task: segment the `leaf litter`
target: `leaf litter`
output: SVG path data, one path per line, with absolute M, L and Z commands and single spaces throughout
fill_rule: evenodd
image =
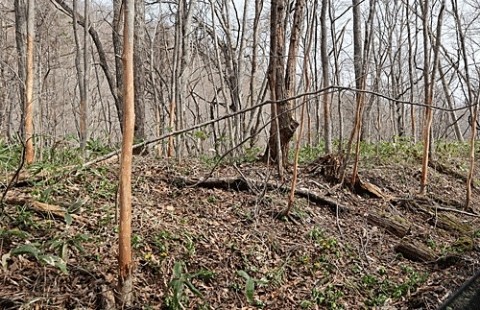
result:
M 251 183 L 250 190 L 210 186 L 206 187 L 177 184 L 173 181 L 177 175 L 199 180 L 211 172 L 206 165 L 194 160 L 180 163 L 154 160 L 150 158 L 136 158 L 133 174 L 133 228 L 132 243 L 135 265 L 135 309 L 436 309 L 440 303 L 479 268 L 478 246 L 480 227 L 479 219 L 465 214 L 438 210 L 437 206 L 458 209 L 464 196 L 464 185 L 452 176 L 433 171 L 429 197 L 417 198 L 418 170 L 397 165 L 361 170 L 361 176 L 390 196 L 403 198 L 393 202 L 350 191 L 311 174 L 302 166 L 298 187 L 318 193 L 348 207 L 347 212 L 334 212 L 329 208 L 297 196 L 292 213 L 289 217 L 279 218 L 278 214 L 286 207 L 287 193 L 281 190 L 263 188 L 257 183 Z M 93 168 L 64 178 L 55 185 L 56 191 L 48 191 L 48 182 L 32 187 L 25 186 L 19 191 L 45 201 L 68 207 L 83 202 L 71 210 L 76 216 L 64 220 L 20 206 L 5 205 L 9 217 L 0 224 L 0 253 L 2 258 L 0 300 L 0 309 L 102 309 L 115 291 L 118 232 L 115 178 L 119 167 L 113 166 Z M 237 166 L 223 165 L 212 172 L 211 178 L 236 177 L 253 180 L 266 181 L 288 186 L 276 179 L 274 170 L 261 164 L 245 163 Z M 423 246 L 436 255 L 434 261 L 414 261 L 395 251 L 395 246 L 402 242 Z M 368 214 L 375 214 L 377 219 L 387 218 L 409 227 L 405 237 L 395 236 L 380 224 L 370 222 Z M 440 218 L 446 213 L 459 225 L 456 229 Z M 478 188 L 474 193 L 474 209 L 478 207 Z

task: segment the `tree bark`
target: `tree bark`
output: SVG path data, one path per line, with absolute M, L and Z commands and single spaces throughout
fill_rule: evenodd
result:
M 123 0 L 113 0 L 113 9 L 112 32 L 112 39 L 114 51 L 115 67 L 115 86 L 116 86 L 114 91 L 118 99 L 119 103 L 117 107 L 117 113 L 121 124 L 120 125 L 121 130 L 123 133 L 123 100 L 122 96 L 123 86 L 123 74 L 122 53 L 123 48 L 122 37 L 123 25 L 122 20 Z
M 77 28 L 77 0 L 73 0 L 73 27 L 76 50 L 75 63 L 77 74 L 80 98 L 79 107 L 79 114 L 78 129 L 81 153 L 84 158 L 86 157 L 85 151 L 87 138 L 87 91 L 86 86 L 87 82 L 87 72 L 88 52 L 87 48 L 88 44 L 87 42 L 88 38 L 88 1 L 85 1 L 84 5 L 85 13 L 85 23 L 83 41 L 83 49 L 80 43 Z
M 329 71 L 330 69 L 328 57 L 327 34 L 328 36 L 326 23 L 329 0 L 322 0 L 321 17 L 320 16 L 321 26 L 321 47 L 322 79 L 324 88 L 330 86 L 330 82 Z M 323 109 L 324 115 L 324 132 L 325 152 L 328 154 L 332 152 L 331 122 L 330 111 L 330 96 L 327 91 L 322 94 Z
M 428 164 L 430 160 L 432 150 L 431 147 L 431 130 L 433 118 L 433 113 L 432 109 L 436 78 L 435 78 L 439 60 L 439 50 L 441 43 L 441 32 L 442 28 L 443 14 L 445 7 L 445 0 L 442 0 L 439 12 L 435 37 L 435 42 L 433 42 L 433 38 L 429 40 L 430 36 L 429 29 L 429 0 L 424 0 L 422 8 L 423 35 L 424 55 L 424 72 L 423 76 L 425 85 L 424 86 L 425 95 L 424 102 L 425 106 L 424 127 L 423 137 L 424 145 L 422 163 L 422 168 L 420 190 L 422 194 L 426 193 L 428 182 Z M 430 73 L 430 52 L 429 42 L 434 43 L 433 48 L 433 65 Z
M 124 16 L 123 49 L 122 59 L 123 65 L 123 101 L 123 126 L 124 130 L 122 142 L 121 162 L 119 188 L 120 223 L 119 224 L 119 255 L 118 259 L 119 269 L 118 281 L 119 287 L 119 306 L 122 308 L 131 306 L 133 302 L 133 267 L 131 243 L 132 201 L 131 183 L 132 163 L 132 148 L 133 144 L 135 116 L 134 107 L 134 72 L 133 68 L 134 64 L 133 55 L 134 33 L 134 21 L 135 7 L 134 0 L 125 0 Z
M 135 1 L 135 22 L 134 45 L 134 64 L 135 68 L 134 72 L 135 94 L 135 125 L 134 136 L 136 141 L 142 141 L 146 139 L 145 132 L 145 66 L 144 68 L 145 59 L 145 4 L 143 0 L 141 1 Z
M 24 124 L 25 124 L 25 102 L 26 98 L 25 93 L 26 69 L 26 43 L 25 45 L 26 37 L 26 13 L 27 9 L 26 7 L 25 0 L 15 0 L 14 4 L 15 12 L 15 34 L 17 54 L 17 62 L 18 86 L 18 96 L 20 105 L 21 115 L 21 122 L 20 131 L 22 134 L 23 138 L 25 138 Z
M 26 71 L 25 94 L 25 123 L 24 127 L 25 133 L 25 146 L 26 150 L 25 155 L 25 161 L 28 165 L 34 162 L 34 152 L 33 137 L 34 133 L 33 114 L 33 99 L 34 77 L 35 73 L 34 68 L 34 52 L 35 30 L 35 0 L 28 0 L 27 21 L 27 34 L 26 51 L 27 55 L 26 64 L 27 71 Z
M 285 18 L 286 14 L 286 1 L 282 0 L 273 0 L 271 4 L 270 37 L 270 56 L 268 74 L 269 86 L 272 100 L 277 101 L 286 99 L 289 93 L 293 91 L 292 86 L 294 83 L 293 69 L 295 66 L 295 59 L 299 42 L 298 38 L 300 29 L 302 24 L 304 4 L 304 0 L 297 0 L 295 7 L 295 12 L 289 50 L 289 59 L 286 71 L 284 75 Z M 289 144 L 299 124 L 293 117 L 292 106 L 294 105 L 290 102 L 282 102 L 271 104 L 271 113 L 273 121 L 270 128 L 270 135 L 267 147 L 263 157 L 264 161 L 269 162 L 276 162 L 279 166 L 279 171 L 287 164 L 288 158 Z

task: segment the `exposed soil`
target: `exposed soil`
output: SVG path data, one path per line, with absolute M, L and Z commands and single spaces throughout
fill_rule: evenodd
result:
M 210 169 L 198 161 L 175 163 L 149 158 L 136 158 L 134 170 L 133 240 L 135 267 L 135 307 L 139 309 L 310 309 L 435 309 L 479 268 L 480 221 L 478 217 L 445 209 L 462 210 L 465 195 L 464 182 L 451 175 L 431 170 L 429 196 L 418 197 L 420 169 L 396 165 L 362 167 L 360 174 L 363 181 L 375 185 L 385 197 L 353 192 L 328 181 L 312 166 L 301 167 L 298 188 L 338 202 L 340 208 L 315 203 L 304 197 L 297 197 L 290 216 L 279 216 L 286 206 L 288 193 L 281 186 L 289 186 L 290 181 L 280 184 L 274 168 L 249 163 L 219 166 L 211 175 L 211 179 L 234 177 L 278 184 L 279 189 L 259 186 L 260 182 L 251 183 L 245 188 L 206 185 L 190 186 L 177 181 L 176 177 L 195 180 L 209 174 Z M 11 189 L 11 193 L 29 195 L 40 201 L 69 208 L 73 221 L 43 212 L 34 212 L 27 206 L 4 204 L 6 215 L 0 225 L 0 251 L 2 258 L 0 297 L 0 309 L 104 309 L 108 307 L 116 285 L 117 252 L 116 177 L 118 167 L 114 165 L 93 167 L 64 176 Z M 473 191 L 473 210 L 479 210 L 479 191 Z M 54 259 L 61 257 L 67 262 L 66 274 Z M 418 255 L 417 250 L 425 250 L 426 256 Z M 402 246 L 415 252 L 411 256 Z

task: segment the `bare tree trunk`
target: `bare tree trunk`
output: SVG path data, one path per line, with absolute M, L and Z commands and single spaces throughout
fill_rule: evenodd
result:
M 9 134 L 6 130 L 6 126 L 7 104 L 7 100 L 6 102 L 7 95 L 5 72 L 5 68 L 4 64 L 5 60 L 4 52 L 6 44 L 6 36 L 4 31 L 5 27 L 3 12 L 0 12 L 1 16 L 0 17 L 0 135 L 4 138 L 8 138 Z
M 366 82 L 370 48 L 372 39 L 372 34 L 373 20 L 375 13 L 376 0 L 370 0 L 368 18 L 366 22 L 363 49 L 361 41 L 362 37 L 361 31 L 360 14 L 360 5 L 361 1 L 357 0 L 353 0 L 354 44 L 354 70 L 355 72 L 356 88 L 360 91 L 356 93 L 356 110 L 354 126 L 348 144 L 347 159 L 349 155 L 353 141 L 355 140 L 355 158 L 352 175 L 351 184 L 355 184 L 357 179 L 360 153 L 360 141 L 365 100 L 365 95 L 363 92 Z M 343 168 L 342 174 L 343 176 L 346 168 Z
M 93 26 L 90 24 L 88 28 L 88 32 L 97 50 L 99 59 L 99 63 L 104 73 L 111 93 L 114 100 L 121 129 L 122 131 L 122 92 L 121 94 L 122 89 L 117 87 L 115 79 L 110 70 L 107 60 L 106 54 L 103 48 L 102 42 L 100 40 L 99 35 Z M 64 10 L 60 10 L 71 17 L 73 16 L 73 10 L 66 4 L 64 0 L 52 0 L 57 4 Z M 78 22 L 81 26 L 85 27 L 85 20 L 83 16 L 78 15 Z M 120 62 L 121 54 L 116 54 L 114 58 Z M 121 0 L 114 0 L 119 2 L 118 5 L 118 10 L 120 10 L 120 6 Z M 114 9 L 115 7 L 116 2 L 114 2 Z M 114 38 L 114 40 L 120 38 Z M 114 35 L 116 33 L 114 30 Z M 117 21 L 118 23 L 121 21 Z M 114 25 L 115 28 L 115 22 Z M 115 48 L 115 42 L 114 45 Z
M 449 88 L 446 79 L 445 74 L 442 67 L 440 63 L 439 62 L 439 67 L 438 67 L 443 90 L 444 92 L 445 99 L 450 110 L 449 113 L 450 119 L 454 128 L 455 135 L 458 141 L 464 142 L 464 138 L 459 125 L 458 119 L 455 112 L 451 94 L 452 93 Z
M 473 114 L 472 118 L 471 131 L 470 144 L 469 165 L 469 169 L 467 177 L 466 188 L 466 192 L 465 209 L 471 208 L 472 196 L 472 186 L 474 178 L 475 162 L 475 149 L 477 133 L 477 124 L 479 105 L 479 101 L 480 95 L 478 94 L 476 95 L 475 104 L 472 112 Z
M 295 6 L 295 11 L 289 47 L 289 51 L 286 70 L 284 75 L 284 63 L 285 27 L 286 1 L 280 0 L 274 0 L 271 4 L 270 41 L 270 60 L 268 72 L 269 76 L 269 85 L 273 100 L 284 100 L 294 89 L 295 79 L 294 79 L 296 64 L 296 57 L 300 41 L 299 36 L 300 31 L 304 18 L 303 13 L 305 5 L 304 0 L 297 0 Z M 289 143 L 299 124 L 293 119 L 292 102 L 272 103 L 272 115 L 273 121 L 270 128 L 270 135 L 267 147 L 264 156 L 264 160 L 268 162 L 271 161 L 278 163 L 280 173 L 288 161 Z
M 464 72 L 463 77 L 465 81 L 467 90 L 467 99 L 470 106 L 471 125 L 470 154 L 469 163 L 470 165 L 466 185 L 466 196 L 465 207 L 466 209 L 471 207 L 471 202 L 472 198 L 471 196 L 475 165 L 475 144 L 477 132 L 477 124 L 479 99 L 480 97 L 478 93 L 474 94 L 472 82 L 469 69 L 469 54 L 468 56 L 465 41 L 465 35 L 460 17 L 457 0 L 451 0 L 453 14 L 460 47 L 460 52 L 464 65 Z M 444 0 L 442 2 L 442 8 L 444 7 Z M 440 46 L 439 42 L 436 46 Z
M 250 106 L 253 106 L 261 95 L 255 96 L 256 92 L 256 77 L 258 57 L 257 53 L 258 49 L 258 45 L 259 27 L 260 18 L 263 6 L 263 1 L 256 0 L 255 3 L 255 10 L 253 23 L 252 36 L 252 53 L 250 77 L 249 90 Z M 259 115 L 261 112 L 261 107 L 257 110 L 251 110 L 249 117 L 249 124 L 247 127 L 250 135 L 254 135 L 255 131 L 255 114 Z M 256 138 L 252 138 L 251 143 L 255 142 Z M 260 88 L 260 91 L 264 88 Z
M 25 123 L 25 162 L 30 165 L 34 160 L 34 152 L 33 137 L 34 133 L 33 114 L 34 109 L 33 102 L 34 74 L 35 76 L 34 65 L 34 52 L 35 30 L 35 0 L 28 0 L 27 21 L 27 42 L 26 51 L 27 55 L 26 64 L 27 69 L 26 73 L 25 94 L 26 92 Z
M 412 33 L 409 20 L 410 16 L 410 7 L 409 0 L 406 0 L 405 9 L 406 7 L 406 23 L 407 31 L 408 49 L 407 47 L 408 53 L 408 62 L 409 82 L 410 86 L 409 99 L 410 102 L 413 102 L 414 96 L 414 91 L 415 83 L 413 74 L 414 70 L 414 58 L 415 56 L 412 39 Z M 411 135 L 414 143 L 418 142 L 417 141 L 416 124 L 415 109 L 414 105 L 410 105 Z
M 77 28 L 77 0 L 73 0 L 73 29 L 76 48 L 76 52 L 75 63 L 77 74 L 80 98 L 79 111 L 79 125 L 78 129 L 81 153 L 84 158 L 86 157 L 85 150 L 87 138 L 87 95 L 86 84 L 88 83 L 87 78 L 87 66 L 86 62 L 88 58 L 88 51 L 86 48 L 88 37 L 88 15 L 85 15 L 85 21 L 86 25 L 84 28 L 83 54 L 78 34 Z M 88 1 L 85 1 L 84 5 L 85 13 L 88 13 Z
M 330 86 L 330 81 L 329 72 L 330 68 L 328 59 L 327 42 L 327 28 L 326 23 L 329 1 L 327 0 L 322 0 L 321 17 L 321 55 L 323 88 Z M 324 130 L 325 150 L 327 154 L 332 152 L 331 122 L 330 101 L 330 96 L 327 91 L 322 94 L 322 98 L 324 110 Z
M 123 46 L 122 62 L 123 60 L 123 98 L 124 102 L 123 125 L 124 130 L 123 135 L 122 144 L 119 192 L 120 219 L 119 228 L 119 255 L 118 259 L 119 275 L 118 274 L 119 290 L 118 299 L 120 308 L 128 307 L 132 305 L 133 301 L 133 267 L 131 243 L 132 201 L 131 184 L 132 162 L 132 149 L 134 134 L 135 117 L 134 106 L 134 63 L 133 56 L 134 34 L 134 25 L 135 7 L 134 0 L 124 0 L 124 19 Z
M 300 116 L 300 123 L 297 137 L 295 145 L 295 150 L 294 157 L 292 181 L 290 188 L 290 191 L 287 203 L 287 208 L 281 213 L 285 216 L 288 216 L 293 206 L 297 181 L 298 173 L 298 163 L 301 143 L 302 137 L 302 133 L 304 125 L 304 119 L 305 109 L 308 102 L 306 95 L 302 100 Z M 305 52 L 304 53 L 305 56 L 303 60 L 303 76 L 305 83 L 304 91 L 308 91 L 310 87 L 310 80 L 308 71 L 308 59 L 307 55 L 311 55 L 310 54 L 314 30 L 310 29 L 307 33 Z M 316 8 L 317 6 L 317 0 L 314 0 L 313 7 Z
M 112 39 L 114 51 L 115 67 L 115 82 L 116 88 L 114 90 L 119 102 L 117 110 L 118 118 L 120 122 L 120 128 L 123 133 L 123 101 L 122 97 L 123 85 L 123 70 L 122 57 L 123 49 L 122 36 L 123 26 L 122 19 L 123 17 L 122 10 L 124 10 L 123 5 L 124 0 L 113 0 L 113 9 L 112 32 Z
M 425 96 L 424 103 L 426 107 L 423 138 L 424 144 L 420 190 L 422 194 L 426 193 L 428 182 L 428 164 L 431 153 L 431 129 L 433 118 L 432 108 L 435 85 L 435 75 L 437 70 L 439 51 L 441 43 L 441 33 L 445 0 L 442 0 L 437 22 L 435 41 L 431 38 L 430 42 L 434 43 L 433 67 L 430 74 L 430 56 L 429 37 L 431 37 L 429 31 L 429 0 L 423 0 L 422 14 L 424 49 L 424 88 Z
M 330 2 L 329 9 L 329 20 L 331 24 L 330 30 L 332 42 L 333 65 L 334 69 L 333 80 L 334 84 L 341 85 L 340 59 L 339 55 L 342 48 L 343 42 L 343 38 L 345 31 L 345 27 L 341 30 L 340 35 L 337 37 L 335 22 L 336 18 L 334 14 L 335 12 L 330 0 L 328 1 Z M 338 154 L 343 152 L 344 122 L 342 104 L 342 94 L 338 92 L 337 99 L 338 125 Z M 332 103 L 335 95 L 336 94 L 332 92 L 330 100 Z
M 135 1 L 135 14 L 134 53 L 134 62 L 135 68 L 134 72 L 135 78 L 135 131 L 134 136 L 137 141 L 145 140 L 145 95 L 145 69 L 144 65 L 145 53 L 145 4 L 143 0 L 141 1 Z
M 26 71 L 26 14 L 27 10 L 25 0 L 15 0 L 14 4 L 15 6 L 15 32 L 16 38 L 17 60 L 17 67 L 19 94 L 18 96 L 20 104 L 21 114 L 20 131 L 22 134 L 23 138 L 25 138 L 25 133 L 24 129 L 25 119 L 26 95 L 25 91 Z
M 186 77 L 188 73 L 188 63 L 190 55 L 190 32 L 193 10 L 195 3 L 194 1 L 188 2 L 185 0 L 179 0 L 177 10 L 175 24 L 175 46 L 174 48 L 172 80 L 171 81 L 173 94 L 170 103 L 170 125 L 171 130 L 178 130 L 184 127 L 184 114 L 186 90 Z M 183 157 L 183 152 L 184 146 L 181 142 L 183 136 L 176 136 L 175 145 L 173 137 L 169 139 L 167 155 L 172 157 L 174 145 L 177 158 Z
M 80 104 L 80 128 L 83 133 L 82 138 L 80 142 L 80 146 L 85 157 L 86 155 L 86 145 L 88 137 L 88 106 L 89 102 L 88 98 L 89 88 L 89 77 L 90 73 L 89 50 L 90 45 L 89 42 L 89 29 L 90 25 L 89 18 L 89 0 L 84 0 L 84 13 L 85 23 L 83 35 L 83 63 L 84 67 L 83 84 L 83 99 Z

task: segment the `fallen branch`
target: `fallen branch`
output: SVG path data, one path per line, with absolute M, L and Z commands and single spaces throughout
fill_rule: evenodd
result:
M 284 185 L 278 185 L 274 183 L 240 177 L 234 177 L 212 178 L 205 179 L 189 178 L 181 176 L 178 176 L 173 178 L 164 180 L 178 187 L 192 186 L 196 186 L 213 189 L 213 188 L 240 191 L 250 191 L 255 194 L 255 188 L 261 188 L 263 187 L 270 191 L 279 191 L 283 193 L 289 193 L 289 187 Z M 297 188 L 294 192 L 295 195 L 305 198 L 312 202 L 323 205 L 328 205 L 333 212 L 340 211 L 350 211 L 349 207 L 343 205 L 337 201 L 333 200 L 311 190 L 304 188 Z
M 49 216 L 53 216 L 57 218 L 66 221 L 66 215 L 69 214 L 65 208 L 58 205 L 50 204 L 45 203 L 37 201 L 23 193 L 19 193 L 9 192 L 4 199 L 4 203 L 11 205 L 20 205 L 25 206 L 35 212 Z M 77 221 L 82 223 L 86 223 L 85 219 L 75 214 L 70 214 L 71 217 Z

